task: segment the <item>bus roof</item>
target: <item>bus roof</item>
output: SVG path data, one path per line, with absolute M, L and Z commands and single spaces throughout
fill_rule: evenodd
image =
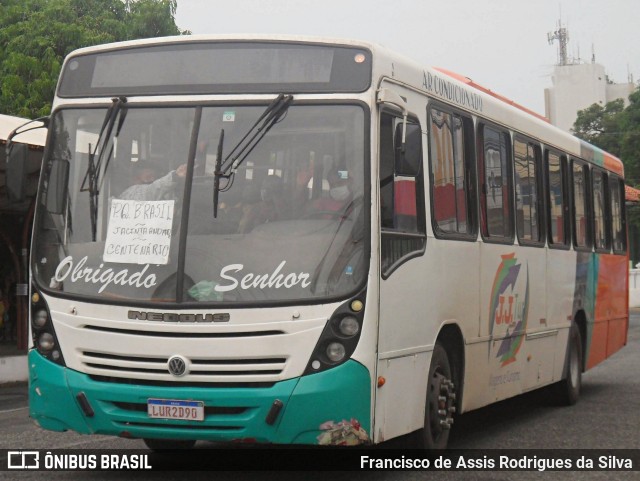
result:
M 279 42 L 292 42 L 326 44 L 341 45 L 359 47 L 375 50 L 383 47 L 369 42 L 357 40 L 340 38 L 284 34 L 199 34 L 197 35 L 183 35 L 141 39 L 103 44 L 86 47 L 75 50 L 70 53 L 69 57 L 108 50 L 124 48 L 181 42 L 186 42 L 229 41 L 256 41 Z

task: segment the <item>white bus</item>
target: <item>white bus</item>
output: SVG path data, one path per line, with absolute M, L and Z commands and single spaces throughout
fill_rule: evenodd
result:
M 625 345 L 628 320 L 626 234 L 622 162 L 549 125 L 546 121 L 461 77 L 415 64 L 376 45 L 352 41 L 276 36 L 184 36 L 105 45 L 73 51 L 64 62 L 53 106 L 37 204 L 31 260 L 30 416 L 44 429 L 144 439 L 151 449 L 190 447 L 197 440 L 334 445 L 376 443 L 410 433 L 416 447 L 444 448 L 456 415 L 550 384 L 560 399 L 570 404 L 578 399 L 582 373 Z

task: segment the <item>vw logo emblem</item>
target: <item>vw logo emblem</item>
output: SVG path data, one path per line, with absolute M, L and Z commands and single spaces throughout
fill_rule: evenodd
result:
M 183 357 L 179 356 L 172 356 L 168 361 L 168 369 L 169 373 L 177 377 L 184 376 L 187 372 L 187 362 Z

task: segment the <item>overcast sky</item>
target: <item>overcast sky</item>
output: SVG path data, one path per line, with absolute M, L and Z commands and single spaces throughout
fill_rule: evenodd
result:
M 345 0 L 178 0 L 176 22 L 180 28 L 190 30 L 195 34 L 220 33 L 283 33 L 358 39 L 382 44 L 425 65 L 440 66 L 472 78 L 476 82 L 516 101 L 540 114 L 544 114 L 544 89 L 552 84 L 551 75 L 557 59 L 557 43 L 548 45 L 547 33 L 556 30 L 559 17 L 569 30 L 569 56 L 590 62 L 593 46 L 597 62 L 604 66 L 609 77 L 617 83 L 626 83 L 631 72 L 635 82 L 640 81 L 640 0 Z

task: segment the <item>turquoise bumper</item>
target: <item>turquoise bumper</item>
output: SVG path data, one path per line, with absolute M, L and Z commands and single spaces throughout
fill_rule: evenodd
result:
M 366 433 L 370 433 L 371 407 L 371 382 L 368 370 L 356 361 L 351 360 L 333 369 L 320 373 L 279 382 L 269 387 L 161 387 L 93 381 L 89 376 L 52 363 L 33 350 L 29 354 L 29 403 L 30 415 L 42 428 L 55 431 L 71 430 L 85 434 L 102 434 L 141 438 L 191 439 L 218 441 L 229 441 L 253 439 L 261 443 L 296 444 L 317 444 L 321 424 L 328 421 L 357 420 Z M 185 421 L 148 418 L 146 405 L 149 398 L 204 401 L 205 421 Z M 265 421 L 275 399 L 285 403 L 274 423 L 270 425 Z M 80 392 L 84 394 L 94 414 L 87 416 L 76 399 Z

